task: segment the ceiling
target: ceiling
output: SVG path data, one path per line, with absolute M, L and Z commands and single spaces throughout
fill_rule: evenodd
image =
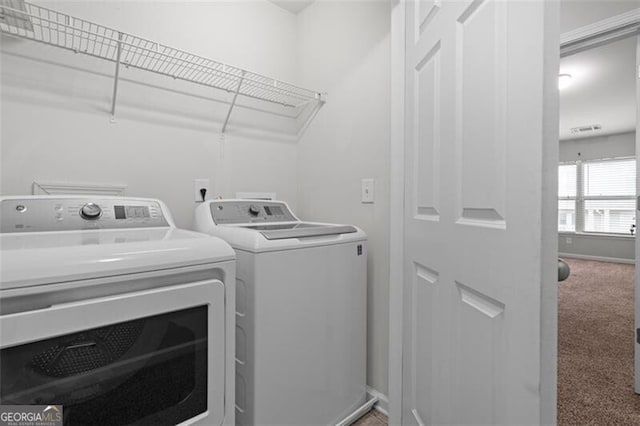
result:
M 634 72 L 636 56 L 635 37 L 624 40 L 569 56 L 560 60 L 560 73 L 573 74 L 572 85 L 560 91 L 560 139 L 574 139 L 588 134 L 576 135 L 571 133 L 571 128 L 592 125 L 602 125 L 602 130 L 592 136 L 605 135 L 635 130 L 636 93 Z M 561 14 L 561 32 L 565 33 L 632 10 L 640 7 L 637 0 L 562 0 L 560 4 Z
M 269 1 L 286 10 L 294 14 L 297 14 L 311 4 L 315 0 L 269 0 Z
M 563 140 L 635 131 L 636 111 L 635 68 L 636 54 L 636 37 L 631 37 L 623 40 L 572 55 L 561 59 L 560 66 L 560 74 L 567 73 L 572 75 L 572 84 L 560 91 L 560 139 Z M 561 4 L 561 20 L 562 32 L 566 32 L 633 9 L 638 5 L 635 1 L 621 1 L 563 0 Z M 268 0 L 276 5 L 296 15 L 315 1 L 313 0 Z M 594 133 L 572 134 L 571 128 L 600 124 L 602 129 Z
M 640 7 L 640 5 L 637 0 L 561 0 L 560 5 L 560 29 L 562 34 L 594 23 L 635 9 Z
M 570 86 L 560 90 L 560 140 L 591 136 L 600 136 L 631 131 L 635 130 L 636 114 L 636 89 L 635 84 L 636 36 L 622 40 L 562 58 L 560 64 L 560 74 L 572 74 L 572 82 Z M 589 134 L 576 135 L 571 133 L 571 128 L 580 127 L 588 125 L 602 125 L 602 130 Z

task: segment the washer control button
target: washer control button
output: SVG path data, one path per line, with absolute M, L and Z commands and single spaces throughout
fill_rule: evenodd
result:
M 102 213 L 102 209 L 97 204 L 91 203 L 87 203 L 81 208 L 80 213 L 81 217 L 87 220 L 95 220 L 100 217 Z

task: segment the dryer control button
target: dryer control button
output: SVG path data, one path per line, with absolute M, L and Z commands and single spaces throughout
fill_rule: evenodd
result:
M 90 220 L 94 220 L 99 218 L 102 214 L 102 210 L 97 204 L 91 203 L 87 203 L 81 208 L 80 212 L 80 216 L 85 219 Z
M 260 209 L 258 205 L 253 204 L 249 206 L 249 212 L 251 215 L 256 216 L 260 213 Z

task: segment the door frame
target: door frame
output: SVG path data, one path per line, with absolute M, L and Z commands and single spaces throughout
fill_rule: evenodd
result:
M 404 153 L 405 131 L 405 46 L 406 32 L 405 23 L 406 5 L 405 0 L 393 0 L 391 6 L 391 27 L 390 32 L 391 58 L 390 135 L 390 232 L 389 322 L 389 362 L 388 373 L 389 425 L 401 425 L 402 405 L 402 381 L 403 291 L 404 275 L 403 271 L 404 257 Z
M 406 0 L 391 0 L 391 28 L 390 32 L 391 58 L 391 102 L 390 165 L 390 253 L 389 298 L 389 425 L 397 425 L 402 423 L 402 360 L 403 292 L 404 286 L 403 265 L 404 261 L 403 244 L 404 228 L 403 224 L 404 212 L 404 129 L 405 113 L 404 106 L 405 70 L 405 24 Z M 541 420 L 550 420 L 554 424 L 556 419 L 557 379 L 557 286 L 543 286 L 541 294 L 541 394 Z M 560 57 L 626 37 L 640 30 L 640 8 L 561 34 L 560 39 Z M 543 241 L 555 240 L 557 253 L 557 223 L 547 223 L 544 229 Z M 557 194 L 549 194 L 548 190 L 543 195 L 543 201 L 547 203 L 557 200 Z M 548 211 L 552 207 L 545 205 L 542 211 Z M 547 221 L 551 221 L 554 215 L 546 215 Z M 558 108 L 556 103 L 555 114 L 557 120 Z
M 640 8 L 639 8 L 597 22 L 562 34 L 560 38 L 560 55 L 563 57 L 586 50 L 610 43 L 630 36 L 636 33 L 640 30 Z

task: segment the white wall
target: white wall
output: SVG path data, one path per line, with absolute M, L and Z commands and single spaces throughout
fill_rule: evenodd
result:
M 559 234 L 558 249 L 561 255 L 572 255 L 622 261 L 633 261 L 635 257 L 635 242 L 634 238 L 623 236 L 584 235 L 563 232 Z M 614 135 L 561 141 L 559 156 L 561 162 L 621 157 L 635 157 L 635 132 Z
M 368 283 L 368 384 L 377 390 L 386 394 L 388 390 L 388 364 L 389 194 L 390 82 L 390 4 L 385 1 L 351 2 L 317 1 L 299 14 L 298 55 L 301 84 L 329 91 L 328 102 L 320 111 L 299 144 L 298 170 L 298 213 L 305 219 L 356 224 L 365 230 L 369 238 Z M 375 178 L 375 204 L 362 204 L 360 201 L 361 178 Z
M 132 69 L 122 69 L 115 124 L 109 122 L 114 65 L 51 47 L 3 36 L 0 55 L 2 76 L 1 183 L 0 193 L 7 195 L 30 194 L 33 180 L 87 183 L 118 183 L 127 185 L 126 195 L 156 197 L 167 202 L 179 226 L 190 227 L 193 208 L 193 179 L 211 178 L 211 195 L 231 196 L 237 191 L 272 191 L 296 207 L 297 146 L 286 133 L 279 117 L 240 109 L 232 115 L 224 152 L 225 161 L 221 162 L 220 129 L 228 106 L 214 99 L 229 98 L 227 93 L 191 85 Z M 175 1 L 171 2 L 127 2 L 115 1 L 40 1 L 41 5 L 221 61 L 254 70 L 275 78 L 293 80 L 296 74 L 296 17 L 265 0 L 214 2 Z M 236 123 L 240 122 L 267 123 L 251 135 Z
M 388 160 L 390 115 L 389 46 L 390 5 L 386 0 L 361 2 L 343 1 L 318 1 L 296 16 L 264 0 L 199 2 L 112 1 L 40 1 L 42 5 L 205 56 L 328 93 L 329 99 L 298 144 L 293 139 L 289 120 L 248 109 L 234 111 L 222 153 L 219 131 L 228 105 L 217 101 L 231 96 L 132 69 L 122 69 L 115 124 L 109 122 L 114 64 L 30 42 L 3 37 L 1 48 L 1 154 L 0 195 L 30 194 L 32 181 L 127 184 L 127 195 L 162 198 L 169 205 L 179 227 L 190 227 L 193 208 L 193 179 L 211 178 L 212 195 L 232 196 L 236 191 L 270 191 L 287 201 L 303 219 L 357 224 L 369 235 L 368 284 L 368 384 L 386 394 L 388 370 L 389 180 Z M 360 204 L 360 178 L 376 178 L 376 203 Z
M 631 157 L 635 156 L 635 132 L 596 137 L 566 140 L 560 141 L 559 156 L 560 161 L 564 162 L 622 157 Z

